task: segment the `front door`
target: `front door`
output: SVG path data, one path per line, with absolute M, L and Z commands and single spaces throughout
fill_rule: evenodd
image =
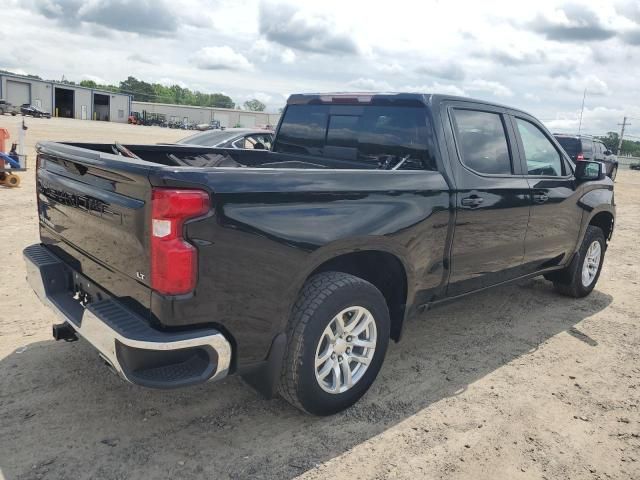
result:
M 451 253 L 450 275 L 447 296 L 455 296 L 502 282 L 520 276 L 524 253 L 524 244 L 529 217 L 530 205 L 529 185 L 522 169 L 514 142 L 514 133 L 504 109 L 466 102 L 456 102 L 449 105 L 448 112 L 455 140 L 457 155 L 452 161 L 456 187 L 456 221 Z
M 580 190 L 576 184 L 570 164 L 547 131 L 533 118 L 514 112 L 513 123 L 527 178 L 531 188 L 531 211 L 525 243 L 524 269 L 529 273 L 565 263 L 576 249 L 581 224 L 582 210 L 578 205 Z

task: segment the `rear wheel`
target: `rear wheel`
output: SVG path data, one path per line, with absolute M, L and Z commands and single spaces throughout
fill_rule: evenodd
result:
M 594 289 L 599 277 L 603 263 L 606 246 L 604 234 L 600 228 L 589 225 L 587 229 L 582 244 L 578 253 L 578 259 L 571 264 L 566 270 L 559 272 L 554 278 L 554 287 L 559 293 L 577 298 L 586 296 Z
M 324 272 L 309 279 L 303 288 L 293 310 L 288 333 L 288 343 L 279 385 L 280 394 L 291 404 L 306 412 L 319 415 L 329 415 L 340 411 L 356 403 L 369 388 L 381 368 L 389 341 L 389 315 L 385 299 L 378 289 L 370 283 L 355 276 L 339 272 Z

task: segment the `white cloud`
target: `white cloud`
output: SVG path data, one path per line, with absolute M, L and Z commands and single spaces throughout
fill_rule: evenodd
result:
M 384 81 L 381 81 L 369 78 L 358 78 L 347 83 L 348 89 L 354 89 L 360 91 L 394 91 L 393 87 L 388 83 Z
M 575 74 L 567 78 L 558 78 L 553 81 L 553 87 L 577 93 L 581 93 L 586 89 L 589 95 L 610 95 L 610 90 L 606 82 L 595 75 L 592 74 L 586 75 Z
M 380 72 L 387 74 L 399 74 L 405 71 L 404 67 L 395 62 L 391 63 L 378 63 L 376 62 L 374 66 Z
M 29 73 L 23 69 L 19 68 L 6 68 L 6 70 L 14 74 L 19 75 L 23 75 L 25 76 Z
M 488 93 L 497 97 L 512 97 L 514 94 L 512 90 L 506 86 L 499 82 L 481 79 L 475 79 L 464 86 L 466 89 L 472 92 Z
M 610 131 L 618 131 L 617 122 L 621 121 L 625 114 L 625 110 L 602 107 L 596 107 L 594 108 L 585 108 L 583 113 L 581 131 L 583 133 L 598 135 L 603 135 Z M 562 111 L 557 113 L 554 118 L 547 119 L 543 122 L 551 131 L 567 133 L 573 133 L 578 131 L 580 120 L 579 121 L 580 109 L 578 108 L 572 111 Z
M 294 63 L 296 59 L 296 55 L 294 51 L 288 48 L 285 48 L 282 52 L 280 56 L 282 63 L 286 64 L 290 64 Z
M 106 80 L 101 77 L 93 75 L 87 74 L 82 74 L 82 79 L 93 81 L 98 84 L 104 84 L 108 83 Z
M 162 77 L 156 82 L 164 86 L 171 87 L 169 86 L 177 85 L 181 87 L 182 88 L 187 88 L 188 86 L 185 82 L 178 80 L 166 77 Z
M 407 92 L 441 94 L 459 96 L 464 96 L 465 92 L 463 89 L 452 84 L 446 84 L 435 82 L 431 84 L 417 85 L 406 85 L 401 88 L 400 91 Z
M 208 70 L 252 70 L 253 66 L 245 56 L 236 52 L 229 46 L 213 46 L 209 47 L 205 47 L 196 52 L 191 58 L 192 63 L 201 69 Z

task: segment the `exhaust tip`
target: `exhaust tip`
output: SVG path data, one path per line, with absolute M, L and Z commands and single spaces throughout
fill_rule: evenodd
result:
M 75 330 L 66 322 L 61 324 L 53 324 L 52 331 L 53 337 L 56 341 L 63 340 L 69 342 L 78 340 Z

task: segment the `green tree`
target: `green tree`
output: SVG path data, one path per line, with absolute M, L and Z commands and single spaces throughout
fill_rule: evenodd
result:
M 81 80 L 79 84 L 80 86 L 90 88 L 94 88 L 94 89 L 98 87 L 98 85 L 95 81 L 91 80 Z
M 208 106 L 215 107 L 232 109 L 236 107 L 235 103 L 233 101 L 229 96 L 219 93 L 212 94 L 208 94 L 209 99 L 208 102 Z
M 133 95 L 133 100 L 140 101 L 150 102 L 155 101 L 155 92 L 153 86 L 149 83 L 139 80 L 132 76 L 129 76 L 126 80 L 120 82 L 120 89 L 122 93 L 127 93 Z
M 617 152 L 619 141 L 619 137 L 618 133 L 614 132 L 607 132 L 607 135 L 602 137 L 596 137 L 604 143 L 608 150 L 613 152 Z
M 257 99 L 253 99 L 248 101 L 244 102 L 244 107 L 246 110 L 262 112 L 266 109 L 266 105 L 258 100 Z

